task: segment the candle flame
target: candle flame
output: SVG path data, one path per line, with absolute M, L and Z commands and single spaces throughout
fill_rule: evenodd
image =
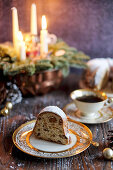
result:
M 23 41 L 23 36 L 21 31 L 19 31 L 17 36 L 19 41 Z
M 42 17 L 42 30 L 46 29 L 47 28 L 47 24 L 46 17 L 44 14 Z

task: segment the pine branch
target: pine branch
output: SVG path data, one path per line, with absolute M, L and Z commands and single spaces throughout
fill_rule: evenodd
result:
M 4 75 L 14 75 L 19 74 L 23 72 L 25 72 L 30 75 L 32 75 L 38 72 L 46 70 L 58 69 L 62 70 L 64 76 L 66 76 L 69 72 L 69 68 L 70 66 L 80 68 L 86 68 L 87 66 L 85 62 L 84 61 L 89 59 L 89 56 L 85 55 L 83 52 L 77 51 L 78 50 L 69 46 L 64 41 L 58 40 L 56 44 L 53 44 L 49 45 L 49 49 L 52 53 L 48 59 L 44 59 L 38 60 L 34 62 L 30 58 L 23 62 L 17 60 L 17 55 L 16 57 L 15 52 L 12 46 L 0 45 L 0 69 L 3 70 Z M 63 55 L 57 56 L 56 57 L 56 52 L 60 52 L 58 51 L 63 50 L 64 52 L 64 54 L 60 53 Z

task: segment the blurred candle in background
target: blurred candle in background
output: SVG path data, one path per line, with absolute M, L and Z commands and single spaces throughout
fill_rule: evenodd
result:
M 40 48 L 40 52 L 42 56 L 47 53 L 48 53 L 48 37 L 47 24 L 46 18 L 43 14 L 42 19 L 42 29 L 40 33 L 40 46 L 41 44 Z
M 26 59 L 26 53 L 25 42 L 23 40 L 23 36 L 20 30 L 18 33 L 18 39 L 19 49 L 19 53 L 20 61 L 25 61 Z
M 36 4 L 32 4 L 31 7 L 31 34 L 36 35 L 37 35 L 38 31 L 37 30 L 37 15 Z
M 18 20 L 18 15 L 17 10 L 14 6 L 12 9 L 12 24 L 13 30 L 12 28 L 13 32 L 13 45 L 16 51 L 18 52 L 18 38 L 17 37 L 19 29 Z

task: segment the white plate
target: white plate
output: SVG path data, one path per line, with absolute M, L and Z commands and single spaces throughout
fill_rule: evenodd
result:
M 28 146 L 29 144 L 29 143 L 35 148 L 41 151 L 50 152 L 59 152 L 64 151 L 71 148 L 76 144 L 77 140 L 76 135 L 72 134 L 70 134 L 71 140 L 70 144 L 65 145 L 59 144 L 52 142 L 47 141 L 38 139 L 32 134 L 29 139 L 29 141 Z
M 33 156 L 35 156 L 45 158 L 58 158 L 69 157 L 78 154 L 82 152 L 88 148 L 92 142 L 92 134 L 88 127 L 82 124 L 68 118 L 69 130 L 71 137 L 71 143 L 67 145 L 63 145 L 47 141 L 38 139 L 32 134 L 32 130 L 33 130 L 36 120 L 31 121 L 26 123 L 22 125 L 14 132 L 13 137 L 13 141 L 16 147 L 22 151 Z
M 74 103 L 70 103 L 66 105 L 63 110 L 64 110 L 67 115 L 70 119 L 76 120 L 76 121 L 88 124 L 93 124 L 102 123 L 110 121 L 113 117 L 113 105 L 112 105 L 109 107 L 105 107 L 101 109 L 101 110 L 96 113 L 95 114 L 93 117 L 86 117 L 81 115 L 80 111 L 79 111 Z

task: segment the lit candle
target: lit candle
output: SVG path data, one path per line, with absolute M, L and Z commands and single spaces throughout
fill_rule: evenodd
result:
M 19 54 L 21 62 L 22 61 L 26 60 L 26 53 L 25 42 L 23 41 L 23 37 L 21 32 L 19 30 L 18 35 L 19 49 Z
M 46 18 L 43 14 L 42 19 L 42 29 L 40 33 L 40 41 L 41 47 L 40 48 L 40 52 L 42 56 L 48 52 L 48 36 L 47 25 Z
M 12 9 L 12 20 L 13 34 L 13 45 L 16 51 L 18 52 L 18 40 L 17 35 L 19 30 L 18 19 L 17 9 L 14 7 Z
M 32 4 L 31 9 L 31 34 L 36 35 L 37 35 L 37 15 L 36 4 Z

